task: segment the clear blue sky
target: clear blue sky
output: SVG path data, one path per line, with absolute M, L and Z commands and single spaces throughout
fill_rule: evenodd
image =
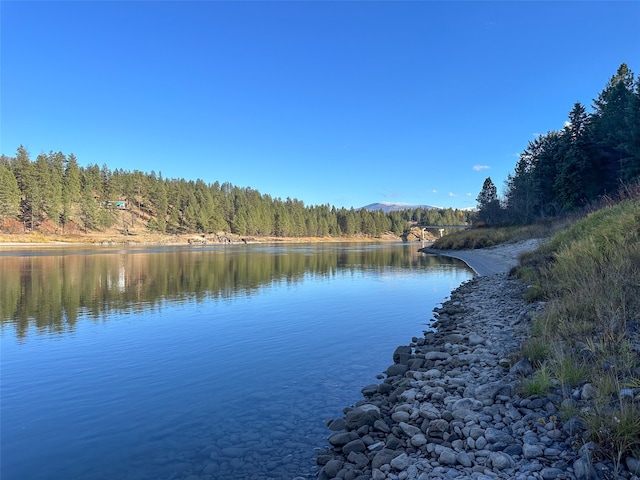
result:
M 484 179 L 490 175 L 499 189 L 534 135 L 561 128 L 576 100 L 589 107 L 622 62 L 640 74 L 640 2 L 589 2 L 253 1 L 134 1 L 77 1 L 65 2 L 1 1 L 1 153 L 13 156 L 20 143 L 29 150 L 32 160 L 41 152 L 74 153 L 81 165 L 106 163 L 109 168 L 161 173 L 164 177 L 226 182 L 283 198 L 296 198 L 308 205 L 325 204 L 358 208 L 371 202 L 386 201 L 460 208 L 473 206 Z

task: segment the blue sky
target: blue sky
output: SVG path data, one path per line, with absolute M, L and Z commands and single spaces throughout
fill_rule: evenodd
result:
M 640 74 L 640 2 L 591 2 L 251 1 L 112 1 L 1 1 L 1 38 L 0 152 L 11 156 L 22 143 L 34 159 L 41 152 L 74 153 L 81 165 L 106 163 L 109 168 L 161 173 L 165 177 L 227 182 L 282 198 L 296 198 L 308 205 L 325 204 L 355 208 L 381 201 L 463 208 L 473 206 L 484 179 L 490 175 L 500 190 L 521 153 L 536 134 L 561 128 L 576 100 L 589 107 L 622 62 Z

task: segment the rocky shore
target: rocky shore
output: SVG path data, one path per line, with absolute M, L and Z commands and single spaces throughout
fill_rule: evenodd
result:
M 521 393 L 520 380 L 533 372 L 528 360 L 517 357 L 522 339 L 526 337 L 532 316 L 543 307 L 542 303 L 526 304 L 523 299 L 525 286 L 504 271 L 517 262 L 517 255 L 533 246 L 520 244 L 493 250 L 494 257 L 503 259 L 496 273 L 478 276 L 457 288 L 440 308 L 436 308 L 432 329 L 395 350 L 392 363 L 380 378 L 382 382 L 362 388 L 364 399 L 344 410 L 344 417 L 327 421 L 329 445 L 318 453 L 319 479 L 375 480 L 478 479 L 639 479 L 640 467 L 637 459 L 629 458 L 618 466 L 597 456 L 594 443 L 588 442 L 585 424 L 576 417 L 562 420 L 559 414 L 562 402 L 571 401 L 576 406 L 586 405 L 590 398 L 588 384 L 567 392 L 556 391 L 544 396 L 527 396 Z M 478 265 L 475 272 L 491 273 Z M 466 260 L 473 267 L 472 255 Z

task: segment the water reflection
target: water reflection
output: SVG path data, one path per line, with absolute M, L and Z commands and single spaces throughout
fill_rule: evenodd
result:
M 12 325 L 18 338 L 24 338 L 33 326 L 40 333 L 66 333 L 74 330 L 78 318 L 106 319 L 107 313 L 140 312 L 158 307 L 166 302 L 194 301 L 249 296 L 264 287 L 276 283 L 299 283 L 305 275 L 333 276 L 340 272 L 395 268 L 411 269 L 449 265 L 464 265 L 456 259 L 428 256 L 417 252 L 417 245 L 410 245 L 348 244 L 306 244 L 302 245 L 253 245 L 238 247 L 180 248 L 159 247 L 130 249 L 83 249 L 63 248 L 40 251 L 15 249 L 0 251 L 0 318 L 3 330 Z

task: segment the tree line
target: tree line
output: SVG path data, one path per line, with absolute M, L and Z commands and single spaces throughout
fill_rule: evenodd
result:
M 170 234 L 231 232 L 240 235 L 295 237 L 353 236 L 358 235 L 377 237 L 386 232 L 402 235 L 412 223 L 436 225 L 463 225 L 471 222 L 473 213 L 454 209 L 412 209 L 390 212 L 338 208 L 328 205 L 305 206 L 300 200 L 275 198 L 251 188 L 243 188 L 227 183 L 206 183 L 202 180 L 166 179 L 159 173 L 110 169 L 105 165 L 90 164 L 82 168 L 74 155 L 58 152 L 40 153 L 33 162 L 24 146 L 18 146 L 15 157 L 0 156 L 0 230 L 10 233 L 22 231 L 39 231 L 64 234 L 80 230 L 86 232 L 103 230 L 114 226 L 117 221 L 124 221 L 123 230 L 127 230 L 126 222 L 118 212 L 118 201 L 124 202 L 131 214 L 143 219 L 149 231 Z
M 489 224 L 514 223 L 527 224 L 546 217 L 555 216 L 581 208 L 606 195 L 615 195 L 623 186 L 632 184 L 640 178 L 640 77 L 634 79 L 634 75 L 624 62 L 608 82 L 603 90 L 593 101 L 593 111 L 589 114 L 583 104 L 576 102 L 569 113 L 564 128 L 541 135 L 528 143 L 527 147 L 521 154 L 513 172 L 507 177 L 503 198 L 498 198 L 497 189 L 490 177 L 486 179 L 477 199 L 479 219 Z

